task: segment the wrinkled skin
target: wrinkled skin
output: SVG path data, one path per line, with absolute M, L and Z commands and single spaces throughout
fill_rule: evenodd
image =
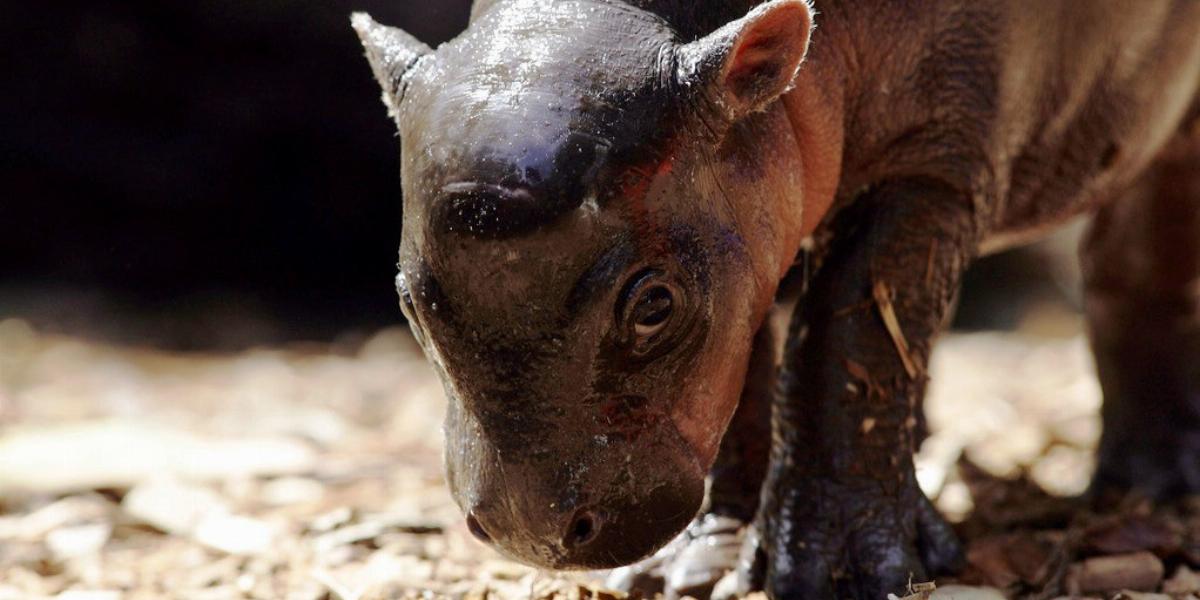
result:
M 400 132 L 405 205 L 398 285 L 406 317 L 447 388 L 446 465 L 451 489 L 475 535 L 510 556 L 544 568 L 609 568 L 646 558 L 696 521 L 667 551 L 617 574 L 622 583 L 702 596 L 732 567 L 717 596 L 764 589 L 774 598 L 879 598 L 962 563 L 957 540 L 916 486 L 913 468 L 929 354 L 964 270 L 976 256 L 1033 237 L 1079 213 L 1102 212 L 1085 254 L 1089 316 L 1107 403 L 1097 493 L 1138 489 L 1160 496 L 1200 490 L 1200 102 L 1200 5 L 1190 0 L 1093 3 L 938 0 L 916 3 L 777 0 L 481 0 L 464 35 L 436 50 L 360 14 L 353 19 Z M 1129 441 L 1148 436 L 1159 443 L 1139 449 Z

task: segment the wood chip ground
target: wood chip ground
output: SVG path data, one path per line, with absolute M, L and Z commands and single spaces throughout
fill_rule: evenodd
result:
M 0 321 L 0 600 L 38 598 L 71 600 L 198 599 L 368 600 L 389 598 L 618 599 L 623 595 L 601 589 L 602 574 L 543 573 L 505 560 L 471 539 L 440 478 L 442 391 L 406 332 L 391 329 L 354 344 L 268 348 L 226 355 L 186 354 L 120 347 L 36 332 L 18 320 Z M 1186 598 L 1200 590 L 1200 501 L 1156 508 L 1134 499 L 1103 515 L 1067 498 L 1085 488 L 1099 431 L 1100 394 L 1082 336 L 1055 338 L 996 334 L 946 336 L 932 362 L 928 418 L 933 431 L 918 460 L 920 483 L 970 540 L 969 568 L 960 578 L 912 588 L 910 598 L 1089 597 Z

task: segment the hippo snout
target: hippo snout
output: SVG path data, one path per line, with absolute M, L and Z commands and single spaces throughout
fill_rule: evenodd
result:
M 509 506 L 499 503 L 480 503 L 466 510 L 467 527 L 476 538 L 515 558 L 537 567 L 557 569 L 608 569 L 632 563 L 654 552 L 675 537 L 692 519 L 699 509 L 703 499 L 703 479 L 687 475 L 640 496 L 608 499 L 565 510 L 539 502 L 523 502 L 533 513 L 526 515 L 513 514 Z
M 557 569 L 601 569 L 627 565 L 655 552 L 686 527 L 699 510 L 704 498 L 706 469 L 669 418 L 647 419 L 636 433 L 584 412 L 568 413 L 555 420 L 540 421 L 537 427 L 522 429 L 508 415 L 501 422 L 497 413 L 466 410 L 463 402 L 452 400 L 447 422 L 446 467 L 451 490 L 473 536 L 508 556 L 535 567 Z M 533 417 L 523 412 L 520 424 Z
M 598 533 L 604 522 L 604 512 L 586 508 L 575 511 L 569 520 L 561 537 L 561 541 L 558 545 L 563 549 L 568 551 L 580 548 L 597 539 Z M 491 543 L 491 536 L 483 525 L 478 515 L 483 515 L 484 519 L 494 523 L 499 521 L 495 515 L 489 515 L 483 510 L 473 510 L 468 513 L 466 520 L 468 527 L 473 536 L 485 543 Z M 552 545 L 554 540 L 548 540 Z

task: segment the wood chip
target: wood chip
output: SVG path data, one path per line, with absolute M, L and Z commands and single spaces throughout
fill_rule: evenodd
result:
M 1018 534 L 1009 538 L 1010 542 L 1005 549 L 1005 556 L 1009 564 L 1025 584 L 1038 588 L 1047 583 L 1054 567 L 1053 555 L 1055 548 L 1050 544 L 1036 538 L 1031 534 Z
M 1073 566 L 1068 576 L 1068 587 L 1083 593 L 1105 592 L 1118 590 L 1151 591 L 1156 590 L 1163 577 L 1164 569 L 1162 562 L 1154 554 L 1147 552 L 1091 558 Z
M 1167 556 L 1179 550 L 1183 541 L 1181 531 L 1162 518 L 1154 515 L 1121 515 L 1099 521 L 1085 531 L 1084 542 L 1088 549 L 1097 554 L 1123 554 L 1141 551 L 1152 551 L 1161 556 Z
M 192 536 L 196 541 L 210 548 L 230 554 L 239 555 L 253 555 L 265 553 L 271 549 L 278 533 L 277 529 L 266 522 L 258 519 L 242 516 L 218 513 L 207 516 L 197 524 Z
M 845 359 L 844 361 L 847 371 L 851 376 L 865 384 L 868 396 L 874 396 L 879 387 L 872 377 L 870 371 L 863 365 L 850 359 Z
M 979 587 L 959 585 L 947 585 L 937 588 L 930 597 L 931 600 L 1005 600 L 1006 596 L 998 589 L 990 587 Z
M 285 477 L 273 480 L 262 486 L 259 492 L 262 501 L 273 506 L 284 506 L 319 502 L 325 494 L 325 488 L 320 482 L 310 478 L 292 477 Z
M 46 546 L 59 561 L 94 554 L 100 551 L 110 538 L 113 530 L 112 524 L 107 522 L 100 522 L 57 529 L 48 533 L 45 539 Z
M 1166 594 L 1138 592 L 1136 591 L 1124 590 L 1113 596 L 1113 600 L 1173 600 L 1172 596 Z
M 147 422 L 113 419 L 52 427 L 15 429 L 0 436 L 0 491 L 24 491 L 54 493 L 105 488 L 126 489 L 140 482 L 169 475 L 191 480 L 207 480 L 302 473 L 310 470 L 314 460 L 313 450 L 299 441 L 280 438 L 239 439 L 213 439 Z
M 935 591 L 937 586 L 934 582 L 910 583 L 906 595 L 902 597 L 897 596 L 894 594 L 888 594 L 888 600 L 929 600 Z
M 833 313 L 833 319 L 841 318 L 854 313 L 871 308 L 875 304 L 875 300 L 866 300 L 861 302 L 840 308 Z
M 1200 593 L 1200 574 L 1194 571 L 1186 565 L 1181 565 L 1172 576 L 1163 583 L 1162 588 L 1162 592 L 1169 594 L 1185 594 Z
M 1007 589 L 1021 582 L 1021 577 L 1009 562 L 1007 548 L 1011 538 L 1007 534 L 980 539 L 969 545 L 967 552 L 967 560 L 969 565 L 979 573 L 983 582 L 1002 589 Z
M 119 591 L 109 590 L 67 590 L 55 596 L 55 600 L 121 600 L 122 596 Z
M 189 535 L 201 521 L 211 514 L 231 512 L 226 501 L 215 492 L 207 488 L 170 479 L 160 479 L 137 486 L 127 494 L 122 503 L 122 508 L 130 517 L 166 532 L 181 535 Z
M 169 480 L 160 480 L 137 486 L 125 498 L 121 506 L 128 515 L 165 532 L 188 537 L 210 548 L 226 553 L 244 555 L 263 553 L 271 549 L 277 530 L 262 520 L 233 514 L 227 501 L 213 491 L 200 486 Z
M 323 569 L 314 570 L 312 578 L 325 587 L 332 595 L 336 600 L 359 600 L 362 594 L 352 589 L 340 581 L 331 573 Z
M 0 518 L 0 540 L 38 541 L 55 529 L 75 525 L 109 520 L 114 508 L 110 502 L 95 495 L 83 495 L 64 498 L 19 517 Z

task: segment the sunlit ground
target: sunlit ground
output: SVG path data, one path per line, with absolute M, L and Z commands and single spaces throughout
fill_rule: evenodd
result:
M 470 537 L 442 484 L 440 464 L 442 392 L 406 331 L 387 330 L 354 344 L 262 349 L 227 355 L 181 354 L 111 346 L 36 332 L 19 320 L 0 323 L 0 598 L 222 598 L 355 599 L 430 596 L 519 598 L 587 595 L 585 575 L 563 579 L 504 561 Z M 1075 494 L 1086 486 L 1098 432 L 1099 395 L 1086 346 L 1074 317 L 1062 316 L 1050 328 L 1033 324 L 1022 333 L 944 336 L 933 362 L 928 416 L 933 432 L 919 460 L 919 481 L 949 515 L 960 520 L 971 508 L 973 499 L 954 468 L 962 454 L 996 476 L 1025 471 L 1055 494 Z

